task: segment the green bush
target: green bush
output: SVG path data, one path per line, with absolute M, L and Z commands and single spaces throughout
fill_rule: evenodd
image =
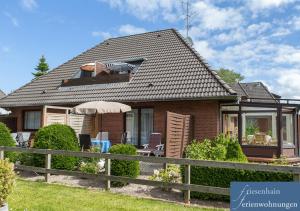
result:
M 10 133 L 10 129 L 3 123 L 0 122 L 0 145 L 3 146 L 8 146 L 13 147 L 11 146 L 16 146 L 16 144 Z M 5 157 L 9 159 L 11 162 L 15 162 L 18 156 L 18 153 L 14 152 L 5 152 Z
M 203 167 L 191 166 L 191 183 L 201 185 L 229 188 L 232 181 L 251 181 L 255 182 L 266 181 L 292 181 L 293 178 L 291 174 L 285 173 L 280 173 L 264 172 L 245 170 L 231 169 L 227 169 L 207 167 Z M 243 163 L 248 162 L 246 157 L 242 151 L 241 147 L 236 139 L 232 139 L 223 135 L 221 135 L 212 140 L 213 141 L 207 140 L 203 142 L 194 142 L 186 148 L 186 157 L 193 159 L 216 160 L 226 161 L 241 162 Z M 228 200 L 228 197 L 214 194 L 203 193 L 195 192 L 191 192 L 191 196 L 195 198 L 207 199 L 224 200 Z M 225 156 L 220 156 L 219 150 L 214 150 L 210 148 L 220 148 L 219 144 L 222 145 L 226 148 Z M 184 171 L 182 171 L 182 176 L 184 180 Z
M 78 140 L 76 136 L 75 132 L 70 126 L 58 124 L 54 124 L 49 126 L 39 129 L 35 137 L 34 148 L 46 149 L 63 150 L 78 151 L 80 150 Z M 52 168 L 59 169 L 73 170 L 78 163 L 79 159 L 75 157 L 59 155 L 53 155 L 52 158 Z M 33 162 L 35 166 L 45 166 L 45 155 L 33 155 Z
M 111 174 L 117 176 L 123 176 L 132 178 L 136 178 L 138 176 L 140 172 L 139 165 L 139 161 L 135 161 L 117 160 L 112 160 L 111 165 Z M 109 151 L 110 153 L 115 154 L 116 154 L 137 155 L 137 151 L 135 147 L 133 145 L 125 144 L 119 144 L 112 146 Z M 122 186 L 126 185 L 126 183 L 118 182 L 112 182 L 113 187 L 114 186 Z
M 12 191 L 13 187 L 15 183 L 15 178 L 14 167 L 12 163 L 11 163 L 7 160 L 0 160 L 0 209 L 4 204 L 8 196 Z

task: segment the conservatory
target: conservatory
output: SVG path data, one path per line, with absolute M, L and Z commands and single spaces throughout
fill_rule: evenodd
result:
M 299 101 L 295 100 L 285 99 L 267 100 L 259 98 L 248 98 L 242 100 L 237 104 L 222 104 L 221 107 L 222 132 L 232 137 L 238 138 L 244 152 L 249 157 L 261 157 L 265 158 L 284 157 L 299 157 L 298 130 L 298 119 Z

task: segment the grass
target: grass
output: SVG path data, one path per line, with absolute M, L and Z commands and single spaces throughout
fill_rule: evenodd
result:
M 21 180 L 17 180 L 17 183 L 13 193 L 8 197 L 8 203 L 11 210 L 53 210 L 61 210 L 65 211 L 70 210 L 78 210 L 82 211 L 87 210 L 99 210 L 103 211 L 107 210 L 111 211 L 120 210 L 133 210 L 137 211 L 139 210 L 143 211 L 147 210 L 156 211 L 172 210 L 177 211 L 216 211 L 221 209 L 208 209 L 192 207 L 186 207 L 179 204 L 171 203 L 148 199 L 144 199 L 107 192 L 82 188 L 67 187 L 67 186 L 52 184 L 48 184 L 41 182 L 33 182 Z

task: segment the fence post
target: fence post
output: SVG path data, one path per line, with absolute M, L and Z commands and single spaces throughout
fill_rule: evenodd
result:
M 190 185 L 191 167 L 188 163 L 188 165 L 185 165 L 184 181 L 185 184 Z M 189 204 L 190 204 L 190 190 L 188 189 L 189 190 L 185 190 L 184 193 L 184 203 Z
M 45 167 L 46 170 L 51 169 L 51 154 L 46 154 Z M 46 173 L 45 176 L 45 181 L 48 182 L 50 181 L 50 173 Z
M 110 176 L 111 174 L 111 159 L 107 158 L 105 160 L 105 172 L 106 176 Z M 106 182 L 106 190 L 109 191 L 110 189 L 111 183 L 110 179 L 107 179 Z
M 294 174 L 293 176 L 294 182 L 300 182 L 300 174 Z
M 4 150 L 0 150 L 0 160 L 4 160 Z

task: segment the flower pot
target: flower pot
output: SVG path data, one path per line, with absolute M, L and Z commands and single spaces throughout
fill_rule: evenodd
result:
M 9 211 L 8 204 L 6 202 L 1 208 L 0 206 L 0 211 Z

